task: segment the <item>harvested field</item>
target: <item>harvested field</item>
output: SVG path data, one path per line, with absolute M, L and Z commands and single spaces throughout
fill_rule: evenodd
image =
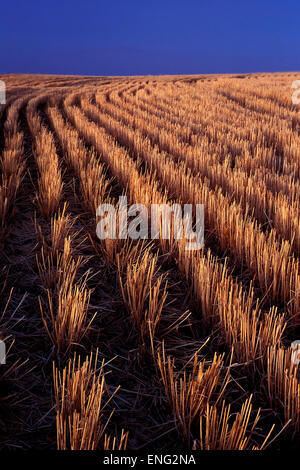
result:
M 292 358 L 291 342 L 300 339 L 300 107 L 291 102 L 291 85 L 300 75 L 295 73 L 268 74 L 123 77 L 85 77 L 45 75 L 1 75 L 7 89 L 6 105 L 0 105 L 0 339 L 5 341 L 7 352 L 6 364 L 0 365 L 0 446 L 4 449 L 63 449 L 86 450 L 102 449 L 170 451 L 185 449 L 216 450 L 298 449 L 300 437 L 300 373 Z M 116 205 L 120 196 L 126 196 L 129 204 L 204 204 L 205 225 L 204 249 L 187 251 L 181 241 L 159 237 L 152 240 L 98 239 L 96 232 L 98 205 L 108 203 Z

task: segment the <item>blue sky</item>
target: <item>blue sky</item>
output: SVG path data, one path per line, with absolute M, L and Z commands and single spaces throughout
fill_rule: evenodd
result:
M 121 1 L 117 0 L 105 1 L 88 0 L 82 1 L 44 0 L 10 1 L 1 4 L 0 29 L 0 73 L 42 73 L 104 75 L 127 75 L 260 72 L 267 71 L 300 71 L 300 0 L 227 0 L 221 1 L 181 0 Z

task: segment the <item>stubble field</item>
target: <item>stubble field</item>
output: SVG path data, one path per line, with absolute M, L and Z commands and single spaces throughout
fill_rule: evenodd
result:
M 299 448 L 300 417 L 300 377 L 297 365 L 292 362 L 291 342 L 300 339 L 300 187 L 300 108 L 291 102 L 291 84 L 300 74 L 284 74 L 136 77 L 89 77 L 22 75 L 1 76 L 7 87 L 6 105 L 0 105 L 0 339 L 5 341 L 7 352 L 6 364 L 0 365 L 0 443 L 2 448 L 25 449 L 143 449 L 159 451 L 187 449 L 290 449 Z M 141 241 L 99 239 L 96 234 L 96 209 L 102 203 L 116 204 L 123 194 L 131 204 L 205 204 L 205 242 L 202 250 L 187 251 L 181 241 L 161 238 Z

